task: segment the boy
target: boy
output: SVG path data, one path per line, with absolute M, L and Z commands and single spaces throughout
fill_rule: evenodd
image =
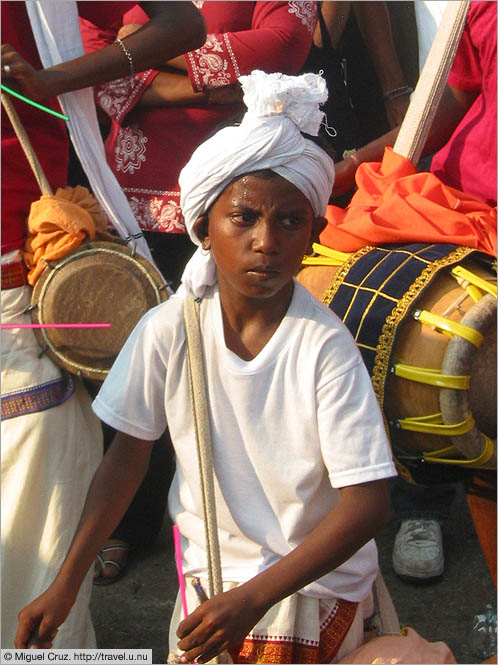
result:
M 55 629 L 64 620 L 92 558 L 126 508 L 147 466 L 152 441 L 169 425 L 177 457 L 177 471 L 170 493 L 170 513 L 183 535 L 184 573 L 205 580 L 206 572 L 202 503 L 195 448 L 194 420 L 191 413 L 183 317 L 184 294 L 201 299 L 200 316 L 210 414 L 224 592 L 194 608 L 188 597 L 190 615 L 177 628 L 183 662 L 205 662 L 227 649 L 236 662 L 334 662 L 361 643 L 363 630 L 363 601 L 368 598 L 378 568 L 373 537 L 389 516 L 384 478 L 395 473 L 378 406 L 359 353 L 341 322 L 293 279 L 303 256 L 324 225 L 323 215 L 333 183 L 333 161 L 317 146 L 298 131 L 316 135 L 322 118 L 317 106 L 327 98 L 324 80 L 314 74 L 293 77 L 255 72 L 241 79 L 248 111 L 240 126 L 225 128 L 198 148 L 181 174 L 182 205 L 187 229 L 199 248 L 185 270 L 181 292 L 150 312 L 141 321 L 126 344 L 94 404 L 95 412 L 119 432 L 95 476 L 79 527 L 63 567 L 49 590 L 21 612 L 16 647 L 25 646 L 37 625 L 40 644 L 47 646 Z M 172 620 L 173 648 L 179 615 L 176 611 Z

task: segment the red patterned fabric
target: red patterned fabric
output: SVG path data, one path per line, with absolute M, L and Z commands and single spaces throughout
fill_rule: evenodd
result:
M 302 664 L 331 663 L 338 652 L 351 626 L 357 611 L 358 603 L 338 599 L 336 608 L 321 627 L 319 643 L 314 643 L 310 640 L 287 639 L 279 636 L 266 636 L 259 639 L 252 639 L 246 638 L 239 647 L 229 651 L 234 663 L 242 663 L 246 664 L 255 663 L 297 663 Z
M 40 190 L 7 116 L 2 110 L 1 122 L 2 206 L 2 253 L 22 248 L 26 237 L 26 220 L 31 203 L 40 197 Z M 66 184 L 68 161 L 68 140 L 64 122 L 44 112 L 17 100 L 12 101 L 39 159 L 44 172 L 53 190 Z M 14 47 L 25 59 L 37 69 L 42 68 L 24 3 L 7 0 L 1 3 L 2 43 L 7 43 Z M 109 25 L 119 25 L 125 12 L 135 4 L 131 2 L 104 2 L 78 2 L 78 9 L 81 15 Z M 60 112 L 60 108 L 56 99 L 45 101 L 45 105 Z
M 105 144 L 108 162 L 124 190 L 140 226 L 145 230 L 178 233 L 185 233 L 179 202 L 178 175 L 196 147 L 221 124 L 241 109 L 241 105 L 178 106 L 174 107 L 144 108 L 137 106 L 141 96 L 157 74 L 155 69 L 142 74 L 99 86 L 96 92 L 97 102 L 112 120 L 110 133 Z M 296 1 L 284 2 L 201 2 L 195 2 L 206 20 L 208 36 L 203 47 L 186 55 L 189 79 L 195 92 L 232 84 L 242 75 L 257 69 L 295 74 L 304 62 L 310 47 L 316 18 L 316 3 Z M 88 23 L 82 23 L 82 32 L 86 49 L 91 50 L 113 40 L 116 34 L 98 30 Z M 126 15 L 126 23 L 144 23 L 146 17 L 138 6 Z
M 21 287 L 27 284 L 27 270 L 26 265 L 21 261 L 13 263 L 9 263 L 1 265 L 1 288 L 2 290 Z

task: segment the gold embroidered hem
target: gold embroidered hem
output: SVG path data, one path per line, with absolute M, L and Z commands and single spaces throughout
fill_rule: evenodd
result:
M 305 640 L 289 637 L 283 640 L 277 636 L 269 636 L 265 638 L 246 638 L 238 651 L 234 650 L 230 652 L 234 663 L 331 663 L 338 652 L 351 626 L 356 614 L 358 603 L 342 600 L 338 600 L 330 612 L 329 618 L 322 624 L 318 644 L 312 640 Z
M 272 607 L 253 628 L 241 644 L 230 649 L 230 655 L 234 663 L 327 663 L 336 662 L 346 654 L 361 645 L 364 639 L 363 618 L 371 613 L 371 593 L 366 600 L 360 603 L 334 598 L 314 598 L 297 593 L 283 599 Z M 207 580 L 185 575 L 185 585 L 187 610 L 190 615 L 206 595 L 200 591 L 200 587 L 207 588 Z M 170 625 L 169 639 L 170 653 L 173 657 L 178 657 L 176 629 L 183 618 L 182 602 L 178 593 Z M 227 591 L 237 586 L 237 583 L 224 581 L 222 590 Z

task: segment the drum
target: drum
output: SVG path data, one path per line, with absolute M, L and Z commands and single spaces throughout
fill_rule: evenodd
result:
M 297 279 L 341 317 L 352 333 L 362 353 L 384 414 L 396 458 L 402 462 L 412 460 L 465 467 L 496 468 L 496 275 L 489 257 L 465 248 L 413 245 L 408 247 L 364 248 L 350 256 L 316 245 L 317 255 L 306 259 Z M 436 257 L 422 254 L 427 250 L 445 248 Z M 409 266 L 413 253 L 421 266 Z M 384 263 L 389 263 L 388 273 L 381 269 Z M 397 284 L 389 286 L 406 269 Z
M 31 317 L 34 324 L 76 324 L 111 323 L 109 328 L 45 328 L 35 329 L 35 333 L 42 348 L 56 363 L 69 372 L 87 379 L 100 381 L 104 380 L 124 343 L 138 321 L 146 311 L 167 299 L 166 287 L 160 274 L 145 258 L 134 254 L 133 250 L 118 242 L 94 242 L 83 246 L 76 251 L 61 259 L 48 263 L 33 289 L 31 309 Z

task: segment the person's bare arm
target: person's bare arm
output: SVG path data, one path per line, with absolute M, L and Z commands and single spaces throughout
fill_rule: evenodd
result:
M 388 120 L 391 128 L 399 124 L 403 118 L 409 103 L 410 90 L 406 85 L 404 74 L 400 64 L 393 39 L 389 14 L 386 2 L 368 1 L 353 1 L 352 5 L 359 28 L 370 55 L 383 93 Z M 407 90 L 403 95 L 391 97 L 387 93 L 394 91 L 400 91 Z
M 66 558 L 57 576 L 49 588 L 20 612 L 15 641 L 15 648 L 26 648 L 32 643 L 41 648 L 49 648 L 59 626 L 63 623 L 76 599 L 80 587 L 98 552 L 121 519 L 142 481 L 148 467 L 153 442 L 140 440 L 118 432 L 95 474 L 89 489 L 81 518 Z
M 174 58 L 170 59 L 166 64 L 170 67 L 177 70 L 185 72 L 189 71 L 188 70 L 186 60 L 184 55 L 179 55 Z
M 452 134 L 478 95 L 479 91 L 465 91 L 446 85 L 442 98 L 437 110 L 422 152 L 422 156 L 430 154 L 441 148 L 450 138 Z M 355 174 L 359 164 L 363 162 L 381 162 L 386 145 L 393 147 L 399 130 L 399 125 L 387 133 L 362 147 L 352 156 L 337 163 L 336 167 L 333 196 L 338 196 L 347 192 L 355 185 Z
M 332 197 L 339 196 L 348 192 L 355 186 L 355 176 L 357 168 L 361 162 L 381 162 L 385 147 L 393 145 L 399 131 L 399 126 L 357 150 L 353 156 L 340 161 L 335 164 L 335 176 Z
M 37 71 L 28 63 L 8 44 L 2 45 L 2 72 L 5 83 L 37 101 L 53 97 L 62 93 L 98 84 L 130 75 L 130 63 L 120 44 L 114 43 L 100 50 L 43 70 Z M 127 37 L 125 44 L 132 56 L 135 71 L 138 72 L 158 65 L 177 55 L 199 47 L 204 43 L 206 32 L 204 19 L 191 2 L 170 1 L 166 2 L 145 2 L 140 4 L 150 17 L 149 21 L 137 31 Z M 4 68 L 7 64 L 11 70 L 6 75 Z
M 337 48 L 342 37 L 348 18 L 351 6 L 350 0 L 327 0 L 320 3 L 320 7 L 325 24 L 333 47 Z M 321 23 L 317 22 L 313 37 L 314 44 L 319 48 L 323 48 L 323 43 L 320 24 Z
M 209 104 L 231 104 L 241 102 L 243 95 L 239 83 L 201 92 L 194 92 L 187 72 L 186 58 L 182 55 L 157 68 L 161 71 L 146 88 L 136 106 L 155 107 L 185 105 L 193 106 L 197 105 L 201 106 Z M 126 24 L 118 31 L 118 38 L 123 39 L 138 30 L 141 26 L 137 24 Z
M 389 502 L 386 481 L 376 481 L 342 488 L 340 501 L 299 546 L 277 563 L 243 584 L 227 592 L 218 595 L 201 605 L 179 625 L 177 634 L 180 639 L 178 647 L 185 652 L 181 662 L 206 662 L 222 651 L 241 642 L 256 623 L 273 605 L 342 564 L 375 535 L 389 520 Z
M 186 105 L 192 106 L 196 105 L 203 106 L 209 104 L 232 104 L 242 102 L 243 94 L 239 83 L 210 89 L 202 92 L 194 92 L 188 75 L 177 72 L 165 72 L 161 71 L 143 93 L 137 105 L 150 107 Z

